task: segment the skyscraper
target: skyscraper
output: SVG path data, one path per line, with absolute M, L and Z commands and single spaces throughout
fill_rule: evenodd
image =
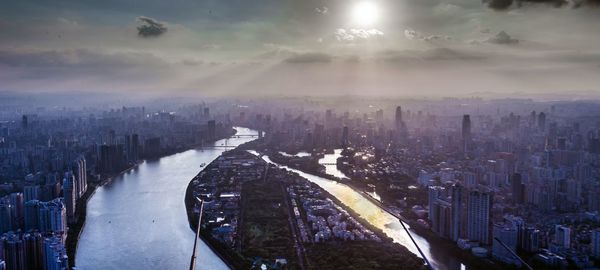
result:
M 86 192 L 87 188 L 87 166 L 85 158 L 82 154 L 74 162 L 73 170 L 75 174 L 75 192 L 76 198 L 80 197 Z
M 523 183 L 522 182 L 522 177 L 520 173 L 514 173 L 511 180 L 512 200 L 514 204 L 520 204 L 524 203 L 524 198 L 525 190 L 524 192 L 525 187 Z
M 408 130 L 406 125 L 402 117 L 402 110 L 400 106 L 399 105 L 396 109 L 395 118 L 395 125 L 397 136 L 401 143 L 406 143 L 408 139 Z
M 25 250 L 25 246 L 23 240 L 17 234 L 9 233 L 3 237 L 4 245 L 4 251 L 6 266 L 6 270 L 24 270 L 26 265 Z
M 25 203 L 24 219 L 25 227 L 25 231 L 36 230 L 40 229 L 39 228 L 39 210 L 41 202 L 38 200 L 31 200 Z
M 43 202 L 40 204 L 38 216 L 39 232 L 48 232 L 65 233 L 66 231 L 67 225 L 66 208 L 63 202 L 62 198 L 57 198 L 53 200 L 48 202 Z
M 27 233 L 23 235 L 24 248 L 25 257 L 25 261 L 26 265 L 24 269 L 31 270 L 43 269 L 43 241 L 44 239 L 40 233 L 34 232 L 30 232 L 32 233 Z
M 451 192 L 452 190 L 452 201 L 451 205 L 452 209 L 451 214 L 452 212 L 451 231 L 452 229 L 451 235 L 451 240 L 456 241 L 461 237 L 462 221 L 462 211 L 463 207 L 462 194 L 462 187 L 459 182 L 452 186 Z
M 467 235 L 470 240 L 477 241 L 485 245 L 491 244 L 490 230 L 491 228 L 490 216 L 492 205 L 492 194 L 488 192 L 476 191 L 471 191 L 468 196 L 467 223 Z
M 74 177 L 72 173 L 68 172 L 65 175 L 63 182 L 63 190 L 64 202 L 66 206 L 66 211 L 67 219 L 69 223 L 74 222 L 75 217 L 76 203 L 74 185 Z
M 400 130 L 403 121 L 402 116 L 402 111 L 401 106 L 397 106 L 396 109 L 395 115 L 395 119 L 396 129 L 399 130 Z
M 11 214 L 14 222 L 13 223 L 13 228 L 18 228 L 22 226 L 24 221 L 23 217 L 24 209 L 24 203 L 23 194 L 19 192 L 15 193 L 11 193 L 9 197 L 11 206 L 12 206 L 11 210 L 12 212 Z
M 462 131 L 463 147 L 463 151 L 466 152 L 468 151 L 472 140 L 471 129 L 471 124 L 470 115 L 465 114 L 467 115 L 463 115 L 462 126 Z
M 538 128 L 540 131 L 544 131 L 545 130 L 546 122 L 546 116 L 544 112 L 540 112 L 538 116 Z

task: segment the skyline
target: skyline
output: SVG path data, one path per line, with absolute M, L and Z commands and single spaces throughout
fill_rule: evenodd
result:
M 561 99 L 570 99 L 574 93 L 583 98 L 598 98 L 600 52 L 594 45 L 600 42 L 595 30 L 599 18 L 595 1 L 569 2 L 558 6 L 554 0 L 547 3 L 516 2 L 506 8 L 502 5 L 513 1 L 480 2 L 463 0 L 443 1 L 288 1 L 273 1 L 224 3 L 220 1 L 179 1 L 165 5 L 157 1 L 129 2 L 113 1 L 100 3 L 69 1 L 47 3 L 43 1 L 24 1 L 9 3 L 0 11 L 0 80 L 4 81 L 0 92 L 103 92 L 157 96 L 250 96 L 343 95 L 436 98 L 441 96 L 538 97 L 562 95 Z

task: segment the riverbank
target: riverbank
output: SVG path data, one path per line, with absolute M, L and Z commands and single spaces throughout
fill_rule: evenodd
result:
M 202 172 L 191 180 L 186 191 L 186 205 L 190 226 L 193 230 L 197 225 L 197 213 L 195 209 L 194 192 L 208 199 L 211 203 L 203 218 L 216 219 L 215 212 L 219 216 L 223 215 L 222 211 L 232 211 L 235 207 L 231 205 L 225 210 L 215 206 L 222 205 L 220 191 L 225 190 L 242 195 L 239 211 L 235 219 L 224 213 L 225 223 L 229 223 L 228 219 L 241 221 L 237 225 L 237 236 L 231 240 L 227 237 L 215 239 L 211 232 L 220 235 L 222 225 L 203 223 L 201 233 L 210 244 L 212 239 L 216 242 L 211 248 L 230 265 L 237 269 L 248 269 L 250 264 L 258 257 L 268 261 L 284 257 L 292 268 L 295 264 L 303 270 L 304 265 L 319 265 L 318 269 L 345 269 L 350 266 L 369 269 L 379 264 L 386 269 L 420 269 L 423 265 L 422 261 L 405 247 L 395 242 L 380 229 L 370 223 L 328 191 L 299 174 L 273 163 L 269 160 L 254 156 L 254 162 L 242 154 L 230 152 L 222 154 L 224 158 L 212 162 L 206 168 L 206 173 Z M 305 231 L 307 219 L 312 210 L 310 201 L 317 204 L 329 201 L 327 210 L 314 210 L 320 212 L 319 216 L 328 216 L 335 211 L 348 218 L 349 230 L 359 235 L 357 240 L 341 240 L 339 235 L 326 237 L 327 240 L 316 238 L 309 232 L 307 236 Z M 262 181 L 250 174 L 237 178 L 239 171 L 256 172 L 255 168 L 263 167 L 266 163 L 271 164 Z M 231 179 L 232 174 L 239 182 L 233 182 L 215 179 Z M 230 188 L 238 186 L 236 183 L 241 183 L 241 190 Z M 289 221 L 289 231 L 287 225 L 275 223 Z M 287 205 L 287 211 L 280 210 L 282 205 Z M 351 224 L 361 224 L 353 229 Z M 327 223 L 335 223 L 334 218 Z M 231 159 L 232 155 L 239 160 Z M 239 167 L 231 166 L 237 163 Z M 299 262 L 313 262 L 304 264 Z M 303 201 L 308 204 L 298 203 Z
M 164 152 L 158 157 L 150 159 L 146 159 L 130 166 L 118 173 L 103 178 L 99 180 L 88 183 L 88 188 L 82 197 L 77 200 L 76 205 L 76 212 L 77 220 L 74 224 L 70 224 L 65 242 L 65 245 L 69 262 L 69 268 L 76 266 L 76 256 L 80 237 L 85 227 L 87 215 L 87 206 L 89 201 L 93 196 L 99 187 L 109 184 L 116 178 L 121 176 L 137 167 L 145 161 L 157 159 L 183 152 L 200 147 L 201 147 L 201 144 L 195 144 L 188 147 L 175 148 Z M 213 141 L 216 141 L 228 138 L 236 134 L 236 130 L 232 128 L 231 130 L 223 132 L 226 133 Z
M 416 222 L 416 220 L 408 218 L 392 210 L 390 206 L 368 194 L 366 190 L 366 186 L 350 178 L 340 178 L 324 173 L 322 168 L 315 166 L 302 166 L 306 163 L 291 163 L 292 159 L 283 158 L 277 161 L 273 160 L 278 163 L 300 171 L 309 174 L 342 184 L 351 189 L 370 202 L 395 218 L 411 226 L 410 230 L 415 235 L 417 235 L 425 240 L 430 244 L 431 253 L 444 253 L 455 258 L 459 258 L 464 265 L 469 269 L 480 269 L 484 268 L 493 269 L 503 269 L 503 265 L 500 265 L 489 259 L 485 258 L 478 258 L 473 256 L 469 250 L 462 250 L 451 240 L 440 238 L 428 229 L 420 227 Z M 265 153 L 270 153 L 273 151 L 265 151 Z M 449 266 L 448 269 L 454 269 Z M 311 163 L 316 163 L 316 160 Z
M 201 230 L 199 234 L 199 238 L 206 243 L 209 248 L 231 269 L 240 269 L 240 267 L 244 266 L 243 260 L 234 254 L 230 252 L 219 243 L 213 240 L 206 232 Z M 189 182 L 185 192 L 184 201 L 185 206 L 187 214 L 188 221 L 190 229 L 195 232 L 197 230 L 198 220 L 196 216 L 193 212 L 193 206 L 195 205 L 195 201 L 193 195 L 193 189 L 192 183 L 205 169 L 210 168 L 214 166 L 215 159 L 210 163 L 203 167 L 203 169 Z

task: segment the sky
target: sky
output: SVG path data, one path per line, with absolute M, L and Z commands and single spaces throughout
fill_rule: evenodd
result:
M 600 0 L 549 1 L 473 0 L 179 0 L 164 1 L 154 0 L 105 1 L 83 0 L 0 0 L 0 91 L 31 92 L 84 91 L 132 95 L 235 96 L 273 95 L 282 96 L 307 95 L 364 95 L 410 97 L 487 96 L 522 97 L 555 95 L 566 98 L 600 96 Z

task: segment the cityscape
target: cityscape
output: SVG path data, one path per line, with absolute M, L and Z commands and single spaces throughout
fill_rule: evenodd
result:
M 188 269 L 193 270 L 401 270 L 600 269 L 600 48 L 600 1 L 594 0 L 303 0 L 228 1 L 196 0 L 159 1 L 0 0 L 0 270 Z

